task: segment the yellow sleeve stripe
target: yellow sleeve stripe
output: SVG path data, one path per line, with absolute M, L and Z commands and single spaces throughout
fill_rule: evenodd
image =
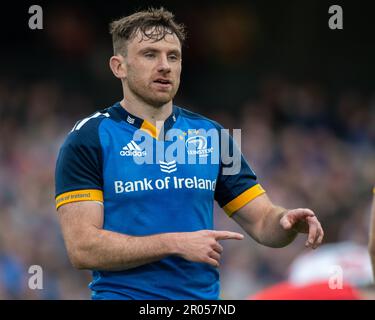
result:
M 68 203 L 82 201 L 98 201 L 103 202 L 103 193 L 101 190 L 93 189 L 87 189 L 83 190 L 78 190 L 64 193 L 56 197 L 56 209 L 57 209 L 61 206 Z
M 264 193 L 265 193 L 265 191 L 259 183 L 255 185 L 238 196 L 223 207 L 224 210 L 230 218 L 233 214 L 235 212 L 241 208 L 246 204 L 258 196 Z
M 154 125 L 149 122 L 145 120 L 144 120 L 140 129 L 144 131 L 149 133 L 153 138 L 157 139 L 159 135 L 159 131 Z

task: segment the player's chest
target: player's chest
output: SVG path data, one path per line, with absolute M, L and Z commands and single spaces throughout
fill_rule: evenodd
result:
M 217 177 L 219 172 L 219 158 L 214 147 L 198 136 L 191 139 L 187 139 L 176 141 L 158 141 L 154 139 L 149 141 L 139 141 L 129 138 L 117 138 L 112 141 L 112 145 L 106 147 L 103 153 L 103 173 L 104 179 L 130 181 L 139 181 L 143 179 L 163 179 L 178 186 L 184 185 L 188 188 L 203 186 L 206 180 L 214 181 Z

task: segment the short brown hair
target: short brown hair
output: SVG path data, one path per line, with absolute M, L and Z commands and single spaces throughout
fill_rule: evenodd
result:
M 185 26 L 175 22 L 173 13 L 169 12 L 162 7 L 158 9 L 150 8 L 146 11 L 140 11 L 128 16 L 123 17 L 110 23 L 110 33 L 112 37 L 114 52 L 116 54 L 120 52 L 126 54 L 126 42 L 134 38 L 138 30 L 140 30 L 143 38 L 155 40 L 153 41 L 156 42 L 164 39 L 167 34 L 176 34 L 182 46 L 186 37 Z M 154 27 L 156 28 L 151 33 L 146 31 Z

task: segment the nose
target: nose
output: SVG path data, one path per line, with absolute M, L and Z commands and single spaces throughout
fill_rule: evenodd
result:
M 159 60 L 157 68 L 158 72 L 167 73 L 171 71 L 171 68 L 166 55 L 161 55 Z

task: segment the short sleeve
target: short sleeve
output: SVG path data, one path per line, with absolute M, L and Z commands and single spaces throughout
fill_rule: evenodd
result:
M 229 142 L 223 145 L 228 145 L 231 152 L 231 156 L 237 155 L 240 166 L 235 170 L 227 170 L 234 164 L 226 164 L 227 161 L 223 161 L 223 151 L 220 152 L 220 170 L 215 191 L 215 199 L 224 210 L 228 216 L 232 216 L 235 212 L 252 200 L 265 192 L 261 185 L 258 183 L 256 175 L 246 160 L 231 136 L 227 133 L 219 134 L 220 140 L 225 139 Z M 219 130 L 223 129 L 220 125 Z
M 103 192 L 102 163 L 102 153 L 98 131 L 100 119 L 92 119 L 78 130 L 73 130 L 66 139 L 59 152 L 56 164 L 55 177 L 55 191 L 56 209 L 67 203 L 81 201 L 98 201 L 103 202 Z

